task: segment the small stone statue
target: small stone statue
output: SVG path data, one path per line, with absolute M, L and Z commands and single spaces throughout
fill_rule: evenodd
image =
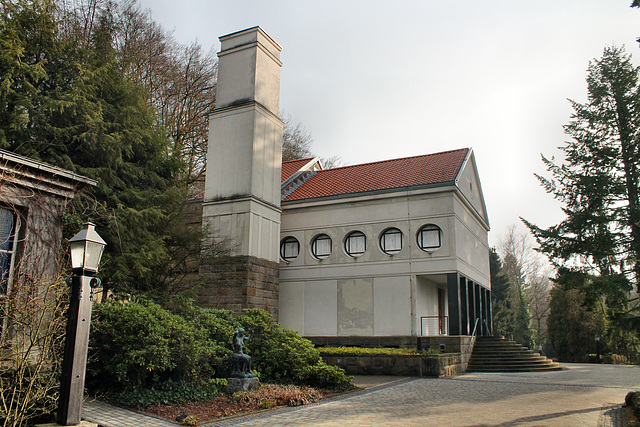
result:
M 251 339 L 252 335 L 246 336 L 246 332 L 242 327 L 237 327 L 233 339 L 232 368 L 231 378 L 252 378 L 256 376 L 251 371 L 251 357 L 243 352 L 244 341 Z

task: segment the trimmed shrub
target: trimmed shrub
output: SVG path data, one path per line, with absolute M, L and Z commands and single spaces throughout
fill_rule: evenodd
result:
M 187 380 L 196 383 L 214 376 L 222 355 L 227 355 L 230 351 L 207 338 L 203 331 L 180 316 L 171 313 L 154 303 L 148 301 L 123 303 L 114 301 L 108 301 L 95 307 L 95 316 L 91 333 L 89 365 L 87 371 L 87 387 L 94 392 L 120 392 L 124 390 L 153 389 L 166 382 Z
M 636 418 L 640 419 L 640 391 L 631 391 L 626 395 L 625 399 L 625 403 L 627 407 L 631 408 L 633 413 Z
M 346 376 L 342 369 L 325 364 L 311 342 L 300 337 L 296 332 L 281 328 L 265 310 L 247 310 L 235 319 L 229 311 L 198 308 L 189 303 L 184 303 L 174 309 L 173 313 L 152 302 L 120 302 L 111 300 L 95 306 L 89 363 L 87 371 L 87 386 L 91 392 L 104 394 L 112 400 L 127 406 L 145 407 L 157 404 L 181 403 L 211 397 L 217 393 L 220 383 L 209 380 L 214 377 L 227 378 L 230 373 L 231 342 L 235 327 L 241 326 L 254 335 L 247 343 L 247 353 L 252 356 L 253 367 L 259 374 L 261 381 L 336 389 L 350 388 L 351 377 Z
M 195 328 L 200 331 L 201 336 L 206 340 L 214 344 L 210 355 L 209 364 L 213 371 L 217 377 L 227 378 L 230 374 L 231 370 L 231 365 L 232 341 L 236 326 L 236 322 L 231 311 L 227 310 L 206 308 L 201 308 L 193 305 L 192 301 L 185 301 L 173 311 L 179 315 Z
M 299 382 L 303 384 L 309 384 L 314 387 L 338 390 L 347 390 L 353 388 L 351 384 L 352 376 L 347 376 L 342 368 L 332 365 L 328 365 L 323 361 L 318 362 L 320 363 L 306 366 L 296 372 L 296 376 Z
M 252 355 L 252 365 L 258 372 L 262 381 L 289 384 L 308 385 L 314 387 L 337 389 L 346 389 L 351 387 L 351 377 L 347 376 L 341 368 L 327 365 L 323 362 L 318 351 L 310 341 L 299 336 L 297 332 L 281 328 L 266 311 L 258 309 L 247 309 L 235 320 L 250 333 L 254 333 L 252 339 L 247 342 L 248 354 Z
M 130 387 L 126 388 L 111 390 L 108 393 L 109 399 L 115 403 L 130 407 L 139 408 L 145 408 L 155 405 L 164 405 L 179 404 L 210 399 L 214 398 L 227 384 L 227 380 L 218 378 L 214 379 L 203 380 L 196 382 L 182 380 L 178 381 L 168 380 L 149 387 L 141 388 L 134 388 Z

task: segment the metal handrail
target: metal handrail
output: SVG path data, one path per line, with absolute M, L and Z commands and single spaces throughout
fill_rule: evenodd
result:
M 440 335 L 448 335 L 449 328 L 448 325 L 448 320 L 449 316 L 421 316 L 420 319 L 420 332 L 421 336 L 426 336 L 425 331 L 425 320 L 430 319 L 436 319 L 440 321 L 441 319 L 443 322 L 444 328 L 444 332 L 442 333 L 437 334 Z
M 480 318 L 477 318 L 475 323 L 470 342 L 467 349 L 467 354 L 470 350 L 470 349 L 474 342 L 475 337 L 478 324 L 480 320 Z
M 489 328 L 489 326 L 486 320 L 487 319 L 483 319 L 483 322 L 486 328 L 489 335 L 489 336 L 493 336 L 493 333 L 491 328 Z

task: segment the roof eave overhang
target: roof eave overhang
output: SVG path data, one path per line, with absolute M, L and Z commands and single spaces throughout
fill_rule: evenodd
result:
M 462 174 L 469 162 L 473 162 L 478 188 L 478 193 L 480 196 L 480 202 L 484 211 L 487 212 L 486 204 L 481 184 L 477 171 L 477 166 L 474 157 L 474 153 L 472 148 L 469 148 L 466 156 L 461 166 L 455 179 L 455 185 L 457 189 L 457 192 L 461 199 L 465 201 L 469 208 L 481 221 L 487 228 L 489 231 L 490 225 L 488 215 L 486 217 L 480 214 L 460 189 L 459 184 Z
M 281 204 L 283 207 L 303 203 L 308 203 L 341 200 L 351 198 L 380 195 L 384 195 L 392 193 L 399 193 L 429 189 L 443 189 L 446 187 L 456 188 L 456 184 L 455 181 L 446 181 L 437 183 L 399 187 L 359 192 L 347 193 L 343 193 L 334 195 L 314 197 L 305 198 L 301 199 L 287 200 L 282 201 Z
M 0 150 L 0 174 L 3 180 L 14 185 L 37 190 L 68 198 L 73 198 L 76 193 L 86 186 L 97 186 L 97 181 L 61 168 L 57 167 L 3 150 Z

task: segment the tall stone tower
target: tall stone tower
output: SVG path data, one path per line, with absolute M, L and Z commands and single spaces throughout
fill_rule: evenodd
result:
M 264 308 L 277 317 L 278 301 L 278 272 L 280 223 L 281 219 L 280 196 L 283 124 L 279 117 L 280 68 L 282 64 L 279 59 L 281 48 L 259 26 L 220 37 L 221 47 L 219 54 L 216 106 L 210 118 L 206 180 L 203 207 L 203 224 L 205 231 L 227 241 L 232 255 L 225 263 L 201 267 L 201 277 L 209 282 L 208 289 L 203 292 L 200 299 L 201 305 L 238 311 L 243 308 Z

